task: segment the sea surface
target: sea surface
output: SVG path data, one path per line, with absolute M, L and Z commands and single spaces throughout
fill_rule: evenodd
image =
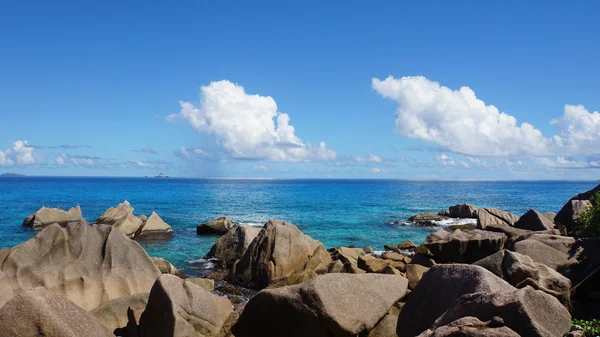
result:
M 173 228 L 174 236 L 170 241 L 140 243 L 150 255 L 165 258 L 189 275 L 201 275 L 206 265 L 201 259 L 216 240 L 217 236 L 196 236 L 196 225 L 221 216 L 229 216 L 233 221 L 260 226 L 270 219 L 282 219 L 295 224 L 304 232 L 323 243 L 327 248 L 341 245 L 368 246 L 381 251 L 384 245 L 409 240 L 420 244 L 430 232 L 439 228 L 421 228 L 404 224 L 410 216 L 426 211 L 437 212 L 459 203 L 471 203 L 479 207 L 495 207 L 520 215 L 532 208 L 542 212 L 557 212 L 568 199 L 578 193 L 593 188 L 599 182 L 560 182 L 556 181 L 530 182 L 434 182 L 387 180 L 246 180 L 129 178 L 37 177 L 0 178 L 0 247 L 11 247 L 30 239 L 37 232 L 21 227 L 23 219 L 43 206 L 67 209 L 77 205 L 81 206 L 84 217 L 91 223 L 108 208 L 128 200 L 135 209 L 135 214 L 149 214 L 154 210 Z

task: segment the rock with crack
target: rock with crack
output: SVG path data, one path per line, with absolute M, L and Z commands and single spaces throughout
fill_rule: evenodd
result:
M 507 212 L 493 208 L 482 208 L 484 209 L 479 209 L 477 217 L 477 229 L 485 229 L 489 225 L 493 225 L 504 224 L 509 226 L 513 226 L 520 218 L 508 212 Z
M 435 257 L 441 261 L 463 263 L 472 263 L 497 252 L 503 248 L 506 238 L 504 234 L 480 230 L 457 230 L 451 233 L 441 229 L 429 235 L 423 244 Z

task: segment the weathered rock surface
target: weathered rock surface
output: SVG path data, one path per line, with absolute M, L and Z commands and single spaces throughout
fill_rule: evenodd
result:
M 230 229 L 227 233 L 220 237 L 212 247 L 206 257 L 209 258 L 213 257 L 218 259 L 223 262 L 226 266 L 230 267 L 237 260 L 241 259 L 252 241 L 258 234 L 262 228 L 253 227 L 246 224 L 242 224 Z
M 104 303 L 90 312 L 100 323 L 110 331 L 113 332 L 118 329 L 126 328 L 129 321 L 128 310 L 130 308 L 134 316 L 135 322 L 139 322 L 141 316 L 147 305 L 148 301 L 149 293 L 140 293 L 134 295 L 117 298 Z
M 518 217 L 510 213 L 500 210 L 493 208 L 485 208 L 483 209 L 479 209 L 477 219 L 478 219 L 477 226 L 478 229 L 485 229 L 489 225 L 506 224 L 504 225 L 514 226 L 514 223 L 520 219 Z
M 529 256 L 536 262 L 541 263 L 553 269 L 560 271 L 561 269 L 577 262 L 576 258 L 571 254 L 571 248 L 576 242 L 575 238 L 557 235 L 543 234 L 535 234 L 519 238 L 513 245 L 512 250 L 523 255 Z
M 500 317 L 506 326 L 521 336 L 554 336 L 559 337 L 565 335 L 571 329 L 571 316 L 565 307 L 555 298 L 541 291 L 536 290 L 529 286 L 521 289 L 503 292 L 484 292 L 467 294 L 461 297 L 441 316 L 435 322 L 433 328 L 446 325 L 463 317 L 475 317 L 483 321 L 491 320 L 495 317 Z
M 73 303 L 62 297 L 52 293 L 42 288 L 38 288 L 23 292 L 13 298 L 0 309 L 0 337 L 35 337 L 39 336 L 52 337 L 110 337 L 115 336 L 97 321 L 94 317 Z
M 527 286 L 531 286 L 536 289 L 543 291 L 555 297 L 568 309 L 570 309 L 570 295 L 571 283 L 569 279 L 552 269 L 543 264 L 535 262 L 529 257 L 518 253 L 505 250 L 502 251 L 476 262 L 475 264 L 487 269 L 508 282 L 517 288 L 523 288 Z
M 453 206 L 449 207 L 449 211 L 450 217 L 457 218 L 476 218 L 477 216 L 477 209 L 474 205 L 470 204 L 460 204 Z
M 191 282 L 202 287 L 203 288 L 209 291 L 213 291 L 215 288 L 214 283 L 215 285 L 215 281 L 211 279 L 207 278 L 186 278 L 186 281 Z
M 148 256 L 138 243 L 127 238 L 122 232 L 111 226 L 100 225 L 93 227 L 78 223 L 72 223 L 63 228 L 57 224 L 48 226 L 31 239 L 9 250 L 3 250 L 4 259 L 0 266 L 0 306 L 20 292 L 42 286 L 52 292 L 62 296 L 88 311 L 93 309 L 105 302 L 117 298 L 150 291 L 152 285 L 160 273 Z
M 504 321 L 499 317 L 495 317 L 489 321 L 483 322 L 475 317 L 463 317 L 446 325 L 435 327 L 432 332 L 431 328 L 417 337 L 454 337 L 458 336 L 463 337 L 519 337 L 521 336 L 508 327 L 504 326 Z
M 367 337 L 397 337 L 396 330 L 397 322 L 400 311 L 397 307 L 393 306 L 380 322 L 370 331 Z
M 196 233 L 199 235 L 204 235 L 225 234 L 237 225 L 231 221 L 229 217 L 220 217 L 218 218 L 207 222 L 198 226 L 197 225 Z
M 156 257 L 150 257 L 151 260 L 155 266 L 161 273 L 162 274 L 169 274 L 174 275 L 179 277 L 183 277 L 183 276 L 182 272 L 165 259 Z
M 478 266 L 458 264 L 446 265 L 437 264 L 430 269 L 425 274 L 409 297 L 400 314 L 396 331 L 399 337 L 414 337 L 430 328 L 439 316 L 452 307 L 455 301 L 463 295 L 479 292 L 509 292 L 516 289 L 500 278 L 484 268 Z
M 556 216 L 555 220 L 565 226 L 569 233 L 571 233 L 575 227 L 578 221 L 580 213 L 584 211 L 586 207 L 591 206 L 590 198 L 596 193 L 600 190 L 600 184 L 593 189 L 579 194 L 570 199 L 561 209 Z
M 418 226 L 435 226 L 436 222 L 448 219 L 448 217 L 437 214 L 429 213 L 430 212 L 426 212 L 424 213 L 418 214 L 409 218 L 408 221 L 414 223 Z
M 363 249 L 359 248 L 339 247 L 330 250 L 332 258 L 335 260 L 339 260 L 344 264 L 348 263 L 357 264 L 358 258 L 362 256 L 366 255 Z
M 56 208 L 49 208 L 43 207 L 34 213 L 28 216 L 23 222 L 23 226 L 35 229 L 40 229 L 52 224 L 57 223 L 63 227 L 72 222 L 86 222 L 83 218 L 80 206 L 77 206 L 66 211 Z
M 231 303 L 228 299 L 213 294 L 198 285 L 171 275 L 161 275 L 151 289 L 147 307 L 140 318 L 140 335 L 144 337 L 161 337 L 165 336 L 182 337 L 200 336 L 211 337 L 223 337 L 227 335 L 237 315 L 233 310 Z
M 532 209 L 530 210 L 520 217 L 518 221 L 513 224 L 515 228 L 523 229 L 533 231 L 540 231 L 556 229 L 553 221 L 552 221 L 542 214 Z
M 270 220 L 251 243 L 243 257 L 235 266 L 233 273 L 233 278 L 236 282 L 260 289 L 287 277 L 304 269 L 313 255 L 319 252 L 317 248 L 323 244 L 302 233 L 295 225 L 279 220 Z
M 161 240 L 170 239 L 173 235 L 171 226 L 164 222 L 156 212 L 152 212 L 150 216 L 146 219 L 135 234 L 134 238 L 139 241 L 142 240 Z
M 497 252 L 503 248 L 506 238 L 504 234 L 481 230 L 471 230 L 465 231 L 457 230 L 451 233 L 441 229 L 429 235 L 426 239 L 423 245 L 439 260 L 449 262 L 472 263 Z
M 134 209 L 127 200 L 115 207 L 110 208 L 96 220 L 96 224 L 103 224 L 113 226 L 120 229 L 125 234 L 131 237 L 136 233 L 143 223 L 141 219 L 133 215 Z
M 323 337 L 354 336 L 368 332 L 374 328 L 388 312 L 394 303 L 405 295 L 408 281 L 403 277 L 394 275 L 372 274 L 353 275 L 347 274 L 328 274 L 319 276 L 307 282 L 298 285 L 276 289 L 263 290 L 250 300 L 240 318 L 231 331 L 237 337 L 273 337 L 277 336 L 296 337 Z
M 409 281 L 409 289 L 414 290 L 422 278 L 423 276 L 430 268 L 417 264 L 409 264 L 405 266 L 406 273 L 406 277 Z
M 381 259 L 373 256 L 367 255 L 359 257 L 357 265 L 359 268 L 371 273 L 382 273 L 384 269 L 389 266 L 400 271 L 405 271 L 405 267 L 406 263 L 402 261 L 398 261 L 387 259 Z

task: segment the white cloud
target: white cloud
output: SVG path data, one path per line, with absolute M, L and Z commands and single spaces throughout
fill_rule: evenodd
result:
M 401 135 L 433 142 L 453 152 L 474 156 L 511 156 L 530 155 L 541 156 L 549 154 L 553 141 L 544 137 L 540 131 L 527 123 L 517 124 L 516 118 L 505 113 L 477 98 L 473 90 L 468 87 L 462 87 L 458 90 L 453 90 L 421 76 L 396 78 L 391 76 L 383 80 L 373 78 L 371 87 L 383 96 L 395 100 L 399 105 L 396 114 L 395 131 Z
M 372 168 L 371 171 L 372 173 L 376 173 L 376 174 L 378 173 L 382 173 L 382 170 L 378 168 Z
M 467 157 L 467 160 L 477 167 L 489 169 L 492 166 L 485 161 L 479 158 Z
M 596 154 L 600 153 L 600 147 L 597 146 L 600 142 L 600 114 L 598 111 L 590 112 L 582 105 L 565 105 L 564 109 L 564 113 L 561 119 L 552 120 L 551 124 L 559 126 L 561 130 L 558 135 L 554 136 L 555 141 L 562 148 L 558 151 L 564 153 L 573 155 L 578 154 Z
M 317 145 L 306 144 L 296 136 L 294 127 L 289 124 L 290 119 L 289 115 L 279 112 L 275 100 L 269 96 L 251 95 L 246 93 L 243 87 L 226 80 L 221 80 L 202 87 L 200 103 L 198 107 L 189 102 L 180 101 L 181 111 L 177 114 L 173 114 L 166 117 L 169 122 L 179 119 L 186 119 L 197 131 L 214 135 L 218 143 L 226 149 L 233 158 L 243 159 L 296 162 L 307 161 L 335 160 L 337 156 L 335 152 L 326 148 L 326 144 L 322 141 Z M 277 126 L 275 125 L 274 118 L 276 118 Z
M 443 154 L 434 158 L 443 165 L 447 167 L 452 167 L 456 166 L 455 160 L 445 154 Z
M 179 149 L 174 152 L 175 155 L 183 159 L 188 160 L 198 160 L 204 158 L 211 157 L 211 154 L 200 148 L 187 148 L 183 146 L 182 145 Z
M 505 160 L 504 163 L 507 167 L 516 167 L 523 166 L 523 162 L 520 160 L 512 161 L 508 160 Z
M 39 163 L 39 158 L 34 152 L 34 148 L 29 144 L 27 140 L 22 141 L 18 140 L 13 143 L 13 147 L 4 151 L 0 151 L 0 165 L 5 166 L 15 165 L 15 164 L 19 166 L 35 164 Z
M 62 165 L 67 165 L 90 168 L 91 167 L 104 167 L 106 163 L 102 158 L 96 157 L 77 155 L 72 155 L 74 156 L 68 155 L 63 153 L 56 157 L 55 162 L 59 165 L 64 166 Z
M 547 167 L 552 168 L 596 168 L 600 167 L 600 161 L 587 161 L 571 160 L 561 156 L 557 156 L 556 158 L 537 158 L 536 161 L 540 164 Z
M 55 159 L 56 163 L 56 164 L 60 165 L 64 165 L 65 163 L 65 159 L 61 156 L 59 156 Z
M 266 166 L 261 164 L 257 164 L 257 165 L 252 166 L 252 169 L 256 171 L 269 172 L 271 169 L 267 167 Z
M 383 161 L 382 158 L 376 155 L 372 154 L 370 154 L 369 157 L 367 157 L 355 156 L 354 159 L 356 162 L 365 163 L 380 163 Z

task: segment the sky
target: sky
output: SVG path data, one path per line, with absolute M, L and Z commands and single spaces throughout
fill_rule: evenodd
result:
M 600 176 L 600 26 L 600 2 L 505 1 L 405 2 L 394 1 L 294 2 L 270 1 L 174 1 L 170 2 L 114 1 L 7 1 L 0 3 L 0 133 L 0 171 L 32 175 L 71 176 L 154 176 L 161 172 L 174 177 L 229 178 L 368 178 L 434 180 L 597 180 Z

